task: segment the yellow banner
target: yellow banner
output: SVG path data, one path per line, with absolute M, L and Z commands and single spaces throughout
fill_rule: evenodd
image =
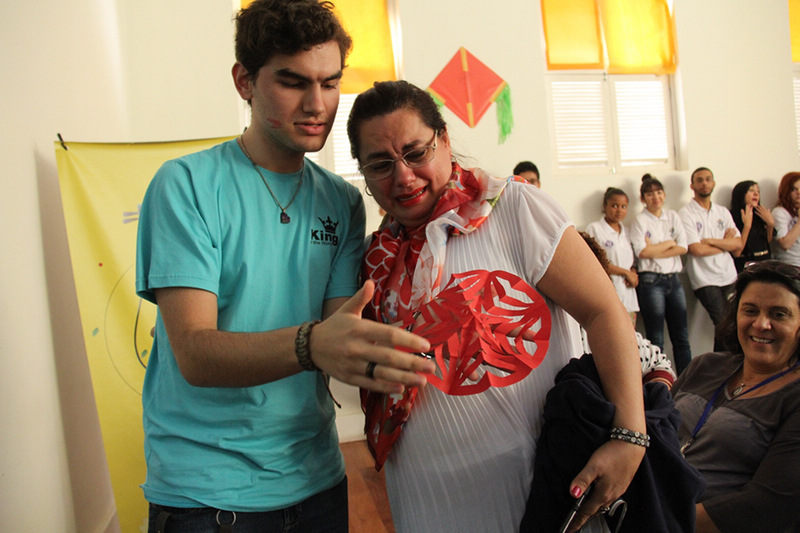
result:
M 121 529 L 123 533 L 146 532 L 148 508 L 139 485 L 145 481 L 141 396 L 144 374 L 152 342 L 151 330 L 155 323 L 156 307 L 135 295 L 136 236 L 140 206 L 148 184 L 164 161 L 207 148 L 232 137 L 181 142 L 124 144 L 55 142 L 55 150 L 72 266 L 88 360 Z

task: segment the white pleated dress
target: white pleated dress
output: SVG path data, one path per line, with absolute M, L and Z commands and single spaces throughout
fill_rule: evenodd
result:
M 573 356 L 581 356 L 580 336 L 568 322 L 566 312 L 547 300 L 553 321 L 549 349 L 542 363 L 520 382 L 504 388 L 490 388 L 483 393 L 466 396 L 450 396 L 429 385 L 420 391 L 409 420 L 386 463 L 386 483 L 395 525 L 398 533 L 445 532 L 505 533 L 517 531 L 524 511 L 531 483 L 536 440 L 540 431 L 545 395 L 553 385 L 555 375 Z M 547 194 L 527 184 L 511 183 L 485 223 L 470 234 L 451 237 L 448 243 L 442 286 L 456 273 L 479 269 L 514 273 L 534 287 L 546 271 L 565 229 L 572 225 L 565 213 Z

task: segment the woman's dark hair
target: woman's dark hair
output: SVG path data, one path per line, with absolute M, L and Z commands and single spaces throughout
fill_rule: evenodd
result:
M 606 251 L 591 235 L 584 231 L 578 232 L 600 263 L 606 274 L 610 276 L 610 261 Z
M 640 188 L 640 194 L 641 198 L 644 198 L 644 194 L 656 190 L 664 190 L 663 184 L 659 180 L 650 174 L 648 173 L 642 177 L 642 184 Z
M 610 199 L 615 196 L 623 196 L 628 199 L 627 193 L 621 189 L 613 187 L 608 187 L 605 192 L 603 198 L 603 207 L 605 207 Z
M 374 83 L 373 87 L 357 96 L 351 109 L 347 125 L 347 131 L 351 146 L 351 156 L 358 161 L 361 146 L 360 127 L 363 122 L 374 117 L 387 115 L 400 109 L 409 109 L 417 113 L 425 124 L 440 135 L 446 130 L 446 124 L 437 105 L 431 96 L 425 91 L 410 83 L 402 81 L 387 81 Z
M 743 226 L 741 216 L 741 212 L 745 207 L 745 197 L 749 190 L 753 185 L 757 185 L 757 182 L 752 180 L 745 180 L 736 184 L 731 193 L 731 204 L 730 211 L 736 225 L 740 230 Z
M 345 65 L 345 60 L 352 47 L 352 40 L 333 12 L 334 5 L 328 1 L 319 2 L 315 0 L 256 0 L 246 8 L 241 10 L 236 17 L 235 55 L 237 60 L 255 81 L 260 69 L 276 54 L 284 54 L 291 55 L 331 41 L 336 42 L 340 51 L 342 69 Z
M 717 337 L 721 339 L 723 347 L 728 351 L 741 354 L 743 351 L 738 339 L 737 320 L 738 308 L 742 294 L 750 283 L 755 282 L 778 284 L 783 286 L 798 298 L 798 302 L 800 306 L 800 268 L 778 260 L 767 260 L 754 263 L 746 267 L 739 275 L 735 283 L 734 296 L 729 302 L 726 312 L 717 329 Z M 800 346 L 792 357 L 800 355 Z
M 789 172 L 782 177 L 778 189 L 778 205 L 785 208 L 793 216 L 797 215 L 798 213 L 791 199 L 791 193 L 796 181 L 800 180 L 800 172 Z

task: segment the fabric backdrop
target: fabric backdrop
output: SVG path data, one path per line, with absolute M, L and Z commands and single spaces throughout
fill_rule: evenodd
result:
M 125 533 L 146 532 L 147 505 L 139 485 L 145 480 L 141 396 L 144 374 L 152 342 L 151 330 L 155 324 L 156 307 L 136 296 L 134 285 L 135 273 L 135 251 L 139 210 L 147 186 L 161 164 L 167 160 L 206 148 L 232 137 L 176 142 L 127 144 L 55 142 L 55 150 L 69 246 L 85 344 L 121 530 Z

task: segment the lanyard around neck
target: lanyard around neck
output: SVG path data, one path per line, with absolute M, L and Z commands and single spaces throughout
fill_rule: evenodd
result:
M 682 455 L 688 447 L 694 442 L 696 436 L 708 419 L 715 404 L 717 398 L 730 379 L 730 376 L 717 388 L 707 403 L 702 414 L 690 436 L 689 440 L 680 448 Z M 737 399 L 754 391 L 783 376 L 800 365 L 800 360 L 792 366 L 781 372 L 763 380 L 757 384 L 736 396 Z

